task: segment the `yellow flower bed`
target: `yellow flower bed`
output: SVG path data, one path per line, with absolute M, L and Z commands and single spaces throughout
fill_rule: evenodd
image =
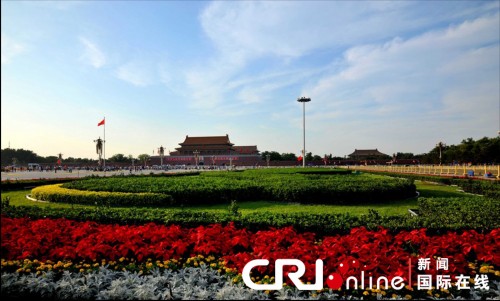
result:
M 136 193 L 116 192 L 94 191 L 88 191 L 64 188 L 60 186 L 63 184 L 56 184 L 52 185 L 46 185 L 33 188 L 31 192 L 31 196 L 36 199 L 42 201 L 90 205 L 117 205 L 121 206 L 140 205 L 144 205 L 167 206 L 172 204 L 173 200 L 171 196 L 163 193 Z

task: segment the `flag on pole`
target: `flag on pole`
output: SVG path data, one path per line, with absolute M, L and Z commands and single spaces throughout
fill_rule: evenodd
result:
M 100 126 L 105 124 L 105 119 L 103 119 L 103 120 L 99 122 L 97 126 Z

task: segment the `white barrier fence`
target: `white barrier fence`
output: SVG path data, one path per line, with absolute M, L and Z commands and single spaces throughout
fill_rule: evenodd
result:
M 479 177 L 500 179 L 500 165 L 474 165 L 472 166 L 464 165 L 394 165 L 358 165 L 354 166 L 343 166 L 346 168 L 360 170 L 382 171 L 387 172 L 419 174 L 452 176 L 458 176 Z

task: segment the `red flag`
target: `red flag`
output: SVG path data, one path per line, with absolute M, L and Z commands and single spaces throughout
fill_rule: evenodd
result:
M 103 120 L 99 122 L 97 126 L 100 126 L 105 124 L 105 119 L 103 119 Z
M 298 161 L 302 161 L 303 159 L 302 155 L 301 157 L 300 155 L 297 159 Z

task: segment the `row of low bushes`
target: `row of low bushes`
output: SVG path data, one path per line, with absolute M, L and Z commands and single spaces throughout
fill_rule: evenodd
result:
M 125 206 L 167 206 L 173 203 L 172 197 L 166 194 L 145 192 L 139 193 L 116 192 L 96 191 L 86 191 L 64 188 L 60 186 L 63 184 L 55 184 L 51 185 L 46 185 L 37 187 L 32 189 L 31 194 L 32 197 L 40 201 L 47 201 L 57 203 L 63 203 L 89 205 Z
M 5 191 L 20 190 L 39 186 L 46 185 L 71 182 L 77 180 L 89 178 L 101 178 L 97 175 L 91 175 L 83 178 L 57 178 L 51 179 L 43 178 L 37 179 L 13 180 L 9 180 L 1 181 L 0 187 L 1 191 Z M 171 177 L 194 176 L 201 174 L 199 171 L 190 171 L 188 172 L 166 173 L 150 173 L 149 175 L 143 174 L 128 174 L 116 175 L 116 177 Z
M 417 286 L 404 288 L 391 294 L 384 291 L 375 292 L 370 288 L 347 291 L 327 289 L 316 291 L 299 290 L 295 287 L 287 286 L 279 290 L 268 291 L 251 289 L 238 283 L 234 284 L 228 276 L 204 265 L 197 268 L 191 267 L 182 268 L 176 270 L 152 268 L 150 272 L 144 273 L 134 273 L 130 265 L 124 270 L 116 271 L 109 267 L 92 268 L 82 272 L 70 272 L 65 269 L 56 272 L 28 273 L 6 272 L 2 273 L 1 297 L 10 300 L 37 300 L 41 299 L 50 300 L 406 300 L 410 299 L 421 300 L 425 299 L 440 300 L 498 300 L 500 296 L 499 288 L 500 284 L 497 280 L 489 280 L 489 290 L 482 290 L 471 284 L 470 289 L 457 290 L 453 285 L 451 291 L 442 289 L 418 290 Z
M 101 267 L 90 272 L 68 272 L 60 273 L 52 271 L 38 275 L 34 273 L 29 274 L 17 273 L 2 273 L 1 297 L 5 300 L 122 300 L 241 300 L 271 300 L 270 296 L 263 291 L 253 290 L 230 282 L 226 275 L 219 273 L 215 270 L 209 269 L 204 266 L 200 268 L 187 267 L 176 271 L 156 269 L 146 276 L 128 271 L 116 271 L 110 268 Z M 284 296 L 293 296 L 290 289 L 278 291 Z M 328 300 L 339 295 L 326 292 L 322 294 Z M 302 298 L 314 300 L 314 298 L 307 298 L 308 294 L 304 293 Z
M 42 208 L 34 206 L 11 206 L 6 202 L 2 200 L 2 214 L 13 217 L 24 217 L 41 218 L 45 217 L 74 219 L 82 221 L 89 220 L 105 223 L 134 224 L 141 224 L 151 222 L 166 224 L 178 224 L 184 226 L 193 226 L 221 223 L 235 222 L 236 225 L 253 230 L 265 229 L 271 227 L 293 226 L 300 231 L 310 231 L 320 234 L 346 233 L 353 227 L 365 226 L 370 229 L 374 229 L 380 226 L 396 231 L 406 229 L 426 228 L 434 232 L 448 230 L 475 229 L 479 231 L 486 231 L 500 227 L 500 200 L 480 197 L 467 197 L 465 198 L 432 198 L 419 200 L 419 216 L 413 217 L 409 215 L 393 216 L 382 216 L 372 209 L 366 215 L 356 216 L 345 214 L 276 213 L 262 212 L 245 215 L 241 215 L 234 212 L 229 212 L 172 211 L 163 209 L 133 208 L 115 208 L 100 206 L 93 208 L 75 208 L 71 209 L 57 208 Z
M 466 226 L 473 228 L 481 228 L 485 227 L 498 228 L 500 225 L 500 198 L 474 197 L 467 197 L 463 198 L 420 198 L 418 201 L 419 209 L 419 214 L 423 216 L 422 221 L 424 227 L 433 228 L 437 228 L 441 225 L 445 225 L 452 228 L 460 228 Z
M 45 185 L 49 185 L 53 184 L 70 182 L 76 180 L 72 178 L 58 178 L 56 179 L 40 179 L 18 180 L 10 180 L 2 181 L 0 185 L 1 191 L 21 190 L 34 187 Z
M 268 170 L 256 171 L 251 170 L 237 173 L 227 172 L 209 172 L 189 177 L 119 177 L 86 179 L 64 184 L 63 188 L 93 191 L 128 192 L 140 192 L 161 193 L 171 195 L 176 205 L 213 204 L 224 202 L 235 199 L 239 201 L 246 201 L 265 200 L 281 202 L 295 202 L 305 204 L 321 203 L 326 204 L 337 204 L 376 203 L 382 201 L 402 199 L 415 196 L 416 192 L 415 186 L 411 180 L 366 174 L 358 175 L 351 175 L 346 173 L 336 174 L 329 174 L 330 170 L 324 170 L 324 174 L 314 170 L 310 173 L 302 174 L 289 172 L 285 173 L 275 172 Z M 330 171 L 338 173 L 334 170 Z
M 352 170 L 337 168 L 319 168 L 314 168 L 275 168 L 255 169 L 251 169 L 245 170 L 245 175 L 250 176 L 254 175 L 273 174 L 314 174 L 330 175 L 347 174 L 351 174 Z
M 447 185 L 456 185 L 462 188 L 466 192 L 475 194 L 479 194 L 494 198 L 500 199 L 500 181 L 486 180 L 482 180 L 469 178 L 457 177 L 444 177 L 423 175 L 413 174 L 406 174 L 383 172 L 374 172 L 370 171 L 370 173 L 379 174 L 383 174 L 388 176 L 405 178 L 413 180 L 417 180 L 433 182 L 439 183 Z

